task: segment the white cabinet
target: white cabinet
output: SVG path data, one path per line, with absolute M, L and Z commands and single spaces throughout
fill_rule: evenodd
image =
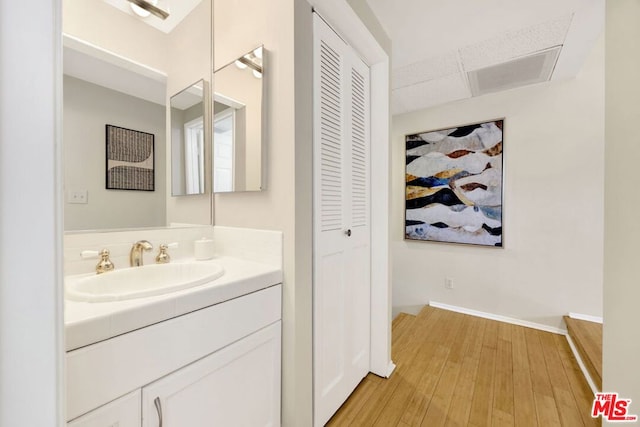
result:
M 143 388 L 142 392 L 143 420 L 143 427 L 202 427 L 221 426 L 248 427 L 279 426 L 280 419 L 280 321 L 219 351 L 173 373 Z
M 281 285 L 276 285 L 247 295 L 69 352 L 66 358 L 68 427 L 147 427 L 280 426 L 281 371 Z
M 141 420 L 141 393 L 139 389 L 103 406 L 67 424 L 68 427 L 139 427 Z

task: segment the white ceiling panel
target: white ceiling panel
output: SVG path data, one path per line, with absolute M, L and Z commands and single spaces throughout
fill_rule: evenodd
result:
M 456 52 L 449 52 L 449 53 L 424 60 L 394 69 L 392 77 L 392 88 L 395 89 L 438 78 L 454 74 L 460 71 L 458 58 Z
M 431 107 L 443 103 L 461 99 L 469 98 L 471 95 L 466 79 L 462 73 L 455 74 L 396 89 L 392 91 L 392 106 L 394 115 Z
M 461 61 L 465 71 L 470 71 L 495 65 L 526 55 L 553 47 L 562 45 L 572 20 L 572 14 L 518 30 L 506 32 L 502 34 L 470 45 L 464 46 L 459 49 Z
M 467 78 L 467 72 L 495 67 L 490 76 L 495 88 L 511 88 L 513 82 L 520 81 L 523 85 L 535 80 L 528 77 L 536 70 L 526 68 L 523 64 L 536 64 L 535 60 L 527 61 L 527 56 L 556 47 L 562 47 L 551 78 L 572 78 L 576 76 L 604 26 L 604 0 L 482 0 L 450 0 L 446 1 L 422 0 L 366 0 L 392 41 L 392 86 L 393 90 L 392 109 L 394 114 L 437 105 L 471 96 Z M 500 65 L 522 58 L 522 78 L 504 72 Z M 511 80 L 501 81 L 501 73 Z

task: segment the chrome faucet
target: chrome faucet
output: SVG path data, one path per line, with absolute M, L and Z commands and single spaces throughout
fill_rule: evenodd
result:
M 145 240 L 141 240 L 134 243 L 131 249 L 130 254 L 130 266 L 134 267 L 143 266 L 143 251 L 150 251 L 154 248 L 151 243 Z

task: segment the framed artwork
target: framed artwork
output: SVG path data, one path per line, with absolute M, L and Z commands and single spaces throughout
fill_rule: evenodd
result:
M 502 247 L 503 243 L 502 215 L 503 205 L 503 119 L 406 135 L 406 178 L 405 239 L 412 240 L 470 244 L 487 246 Z
M 106 189 L 154 191 L 154 134 L 123 128 L 106 124 Z

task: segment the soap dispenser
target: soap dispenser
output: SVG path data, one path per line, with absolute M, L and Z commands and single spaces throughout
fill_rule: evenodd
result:
M 114 270 L 115 266 L 114 265 L 109 258 L 110 253 L 108 249 L 103 249 L 100 253 L 101 260 L 99 262 L 96 266 L 96 274 L 100 274 Z

